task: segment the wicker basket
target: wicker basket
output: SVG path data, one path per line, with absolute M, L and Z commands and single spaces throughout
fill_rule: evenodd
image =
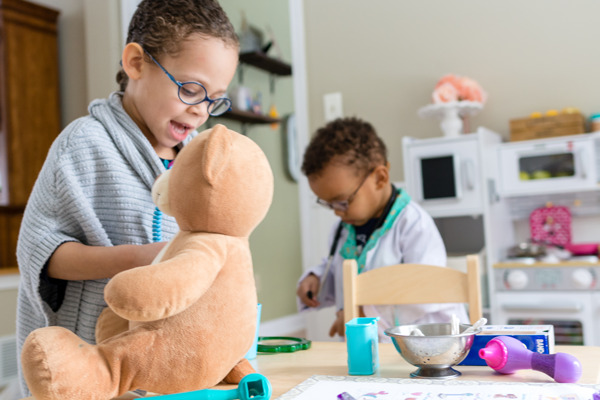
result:
M 585 119 L 581 113 L 573 113 L 571 114 L 561 114 L 554 116 L 545 116 L 537 118 L 526 118 L 510 120 L 510 141 L 516 141 L 527 140 L 552 137 L 570 135 L 585 133 Z

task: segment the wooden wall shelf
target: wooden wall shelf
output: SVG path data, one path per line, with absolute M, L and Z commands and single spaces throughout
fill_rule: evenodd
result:
M 251 65 L 276 75 L 283 76 L 288 76 L 292 74 L 292 69 L 291 65 L 274 58 L 268 56 L 264 53 L 260 52 L 248 52 L 246 53 L 240 53 L 239 58 L 240 62 Z
M 279 119 L 270 117 L 271 116 L 261 114 L 257 114 L 252 112 L 234 109 L 220 116 L 220 118 L 224 118 L 237 121 L 243 123 L 264 124 L 277 123 L 281 121 Z
M 247 52 L 239 54 L 240 65 L 245 64 L 253 66 L 271 74 L 271 92 L 274 92 L 274 76 L 290 76 L 292 73 L 292 66 L 275 58 L 270 57 L 264 53 L 256 51 L 257 52 Z M 278 123 L 282 120 L 263 114 L 258 114 L 248 111 L 244 111 L 237 109 L 233 109 L 219 117 L 242 123 L 242 133 L 246 134 L 248 124 L 269 124 Z M 238 73 L 240 74 L 240 84 L 243 82 L 242 73 L 244 69 L 240 68 Z

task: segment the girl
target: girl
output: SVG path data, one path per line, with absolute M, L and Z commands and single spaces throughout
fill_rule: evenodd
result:
M 224 95 L 237 67 L 239 44 L 235 32 L 225 13 L 215 0 L 144 0 L 139 5 L 131 21 L 117 79 L 121 90 L 113 93 L 106 99 L 92 101 L 89 107 L 89 115 L 76 120 L 67 126 L 53 144 L 27 204 L 19 236 L 17 254 L 21 277 L 18 297 L 17 330 L 19 354 L 26 336 L 34 329 L 51 325 L 66 327 L 88 342 L 95 343 L 94 330 L 98 316 L 104 307 L 103 290 L 109 278 L 126 269 L 149 264 L 177 230 L 176 221 L 157 212 L 151 198 L 151 187 L 156 177 L 168 168 L 180 149 L 196 134 L 195 130 L 212 115 L 219 115 L 229 110 L 230 102 Z M 21 376 L 23 398 L 30 395 Z

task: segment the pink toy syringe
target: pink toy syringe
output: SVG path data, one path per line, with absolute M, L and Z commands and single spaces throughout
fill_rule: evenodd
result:
M 566 353 L 544 354 L 537 353 L 530 350 L 521 342 L 513 337 L 505 336 L 499 336 L 490 340 L 485 347 L 479 350 L 479 356 L 486 361 L 487 365 L 498 372 L 505 374 L 510 374 L 521 369 L 533 369 L 544 373 L 553 378 L 556 382 L 563 383 L 572 383 L 576 382 L 580 379 L 582 372 L 582 368 L 578 359 L 571 355 Z

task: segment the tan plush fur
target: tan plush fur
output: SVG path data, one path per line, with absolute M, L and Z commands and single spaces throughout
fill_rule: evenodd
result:
M 162 211 L 175 217 L 181 230 L 151 265 L 132 269 L 116 275 L 105 288 L 105 298 L 109 307 L 102 314 L 96 326 L 97 345 L 87 344 L 69 331 L 60 327 L 41 328 L 31 333 L 27 339 L 21 356 L 25 378 L 36 399 L 70 399 L 103 400 L 118 396 L 129 390 L 141 389 L 158 393 L 174 393 L 211 387 L 224 380 L 233 383 L 254 370 L 243 357 L 253 341 L 256 324 L 257 301 L 248 236 L 264 217 L 271 203 L 273 191 L 273 175 L 265 155 L 255 142 L 220 125 L 200 134 L 181 150 L 172 169 L 158 179 L 153 188 L 153 198 Z

